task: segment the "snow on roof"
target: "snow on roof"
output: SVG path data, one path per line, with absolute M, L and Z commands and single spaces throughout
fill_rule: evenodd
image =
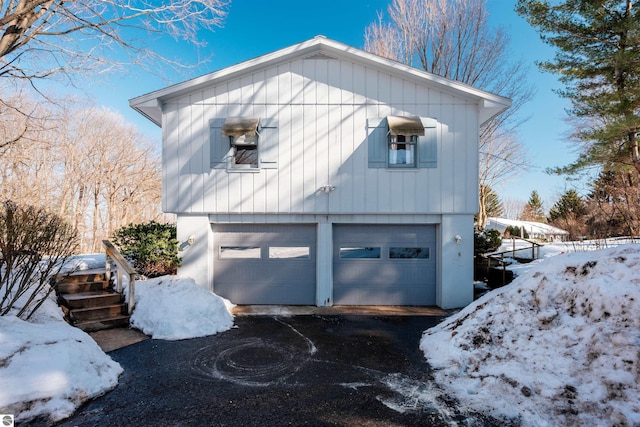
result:
M 489 217 L 487 223 L 486 228 L 491 229 L 504 230 L 507 226 L 524 227 L 527 232 L 531 234 L 544 235 L 568 235 L 569 233 L 562 229 L 544 223 L 528 221 L 512 220 L 503 218 Z

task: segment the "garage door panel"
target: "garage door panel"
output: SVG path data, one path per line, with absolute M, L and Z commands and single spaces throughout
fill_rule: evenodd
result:
M 435 253 L 435 226 L 417 225 L 335 225 L 334 230 L 334 303 L 348 305 L 435 305 L 436 272 Z M 372 253 L 376 253 L 375 257 L 367 257 Z
M 435 286 L 429 286 L 429 287 L 409 289 L 411 288 L 397 288 L 393 289 L 370 287 L 344 288 L 334 289 L 334 295 L 335 301 L 342 301 L 336 305 L 431 305 L 435 304 L 428 301 L 431 301 L 431 296 L 435 294 Z M 420 304 L 419 301 L 427 301 L 425 304 Z
M 215 249 L 214 254 L 214 292 L 238 304 L 314 304 L 316 291 L 315 254 L 316 226 L 307 224 L 227 224 L 214 226 Z

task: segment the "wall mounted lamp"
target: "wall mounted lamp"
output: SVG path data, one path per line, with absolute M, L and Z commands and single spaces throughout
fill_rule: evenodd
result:
M 461 244 L 462 240 L 462 237 L 459 235 L 455 235 L 454 238 L 455 243 L 457 244 Z
M 319 190 L 325 193 L 326 194 L 328 194 L 335 190 L 336 188 L 335 186 L 328 184 L 327 184 L 320 187 Z
M 190 245 L 193 245 L 195 242 L 195 237 L 194 235 L 190 235 L 187 240 Z

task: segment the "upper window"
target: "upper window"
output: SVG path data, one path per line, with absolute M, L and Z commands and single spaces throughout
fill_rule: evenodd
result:
M 368 168 L 383 168 L 399 170 L 405 170 L 423 168 L 437 168 L 437 154 L 438 148 L 437 135 L 437 121 L 432 118 L 423 118 L 416 116 L 387 116 L 383 118 L 367 118 L 367 134 Z
M 259 137 L 258 130 L 259 118 L 227 118 L 222 128 L 222 134 L 229 138 L 230 147 L 233 149 L 231 161 L 233 167 L 258 168 L 258 163 Z
M 404 135 L 390 135 L 388 149 L 388 163 L 389 167 L 406 167 L 411 168 L 416 166 L 416 152 L 417 136 L 415 135 L 408 136 Z
M 277 118 L 230 117 L 228 118 L 214 118 L 209 121 L 210 127 L 210 162 L 211 168 L 220 169 L 237 172 L 245 171 L 258 172 L 264 169 L 274 169 L 278 167 L 278 129 Z
M 389 129 L 387 164 L 392 168 L 416 168 L 416 159 L 418 136 L 424 136 L 425 134 L 423 123 L 419 117 L 415 116 L 387 116 L 387 121 Z

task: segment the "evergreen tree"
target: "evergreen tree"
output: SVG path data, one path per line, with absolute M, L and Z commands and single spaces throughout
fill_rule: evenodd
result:
M 546 218 L 543 207 L 543 204 L 536 190 L 533 190 L 527 203 L 524 208 L 520 219 L 525 221 L 542 222 L 546 222 Z
M 575 190 L 571 189 L 564 193 L 549 211 L 549 221 L 553 222 L 559 219 L 567 218 L 571 216 L 579 217 L 586 214 L 586 207 L 585 203 Z
M 540 64 L 542 69 L 558 74 L 567 88 L 558 92 L 572 102 L 570 114 L 576 118 L 576 137 L 585 147 L 575 162 L 555 171 L 561 173 L 574 173 L 587 166 L 602 166 L 606 170 L 635 170 L 636 174 L 640 174 L 640 155 L 637 136 L 640 131 L 640 45 L 640 13 L 638 7 L 630 0 L 602 0 L 596 1 L 574 0 L 555 1 L 547 0 L 518 0 L 516 11 L 541 33 L 541 39 L 557 49 L 554 59 Z
M 504 210 L 502 202 L 496 192 L 490 187 L 486 186 L 487 187 L 485 195 L 486 195 L 485 203 L 486 207 L 486 213 L 488 217 L 499 217 L 503 215 Z
M 478 228 L 483 229 L 486 227 L 486 222 L 489 217 L 499 217 L 503 215 L 504 209 L 501 201 L 497 194 L 493 190 L 492 188 L 484 184 L 480 184 L 479 201 L 480 211 L 476 217 L 476 221 L 478 225 Z
M 574 241 L 577 237 L 584 236 L 586 232 L 585 217 L 587 210 L 585 201 L 580 197 L 576 191 L 572 189 L 565 192 L 549 211 L 549 222 L 553 225 L 569 232 L 569 239 Z

